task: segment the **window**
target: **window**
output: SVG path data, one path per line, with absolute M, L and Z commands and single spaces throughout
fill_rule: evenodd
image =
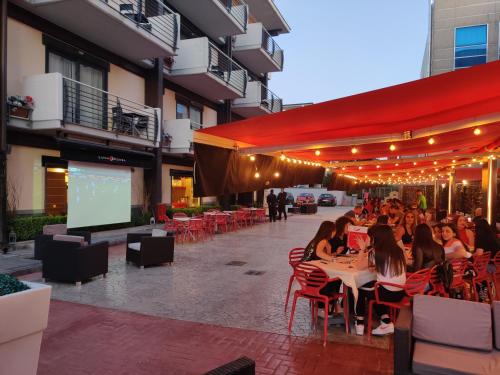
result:
M 201 125 L 202 123 L 202 114 L 203 110 L 202 106 L 196 105 L 185 100 L 177 99 L 176 106 L 176 119 L 190 119 L 193 123 Z
M 195 207 L 200 206 L 200 198 L 195 198 L 193 192 L 193 177 L 181 176 L 171 176 L 171 199 L 172 207 L 176 208 Z
M 488 29 L 487 25 L 479 25 L 475 26 L 455 28 L 455 69 L 463 68 L 485 63 L 487 59 L 487 35 Z
M 187 104 L 177 101 L 176 108 L 176 119 L 185 119 L 189 118 L 189 108 Z

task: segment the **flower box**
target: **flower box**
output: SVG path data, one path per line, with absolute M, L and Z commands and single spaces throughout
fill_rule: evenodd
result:
M 30 108 L 21 107 L 9 105 L 9 115 L 15 117 L 29 119 L 30 117 L 30 113 L 32 109 Z
M 47 327 L 51 290 L 51 286 L 36 283 L 24 282 L 31 288 L 27 290 L 2 296 L 0 296 L 0 320 L 1 324 L 0 335 L 0 374 L 15 374 L 36 375 L 38 366 L 40 348 L 43 330 Z

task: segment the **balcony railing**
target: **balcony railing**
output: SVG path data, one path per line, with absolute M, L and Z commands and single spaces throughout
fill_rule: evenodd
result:
M 135 22 L 136 26 L 148 32 L 162 42 L 168 45 L 174 49 L 177 49 L 178 38 L 180 27 L 176 13 L 165 5 L 162 1 L 158 0 L 99 0 L 105 3 L 114 10 L 118 12 L 123 16 Z
M 261 92 L 262 96 L 261 105 L 265 107 L 272 113 L 281 112 L 282 110 L 283 105 L 282 103 L 282 99 L 277 96 L 270 90 L 265 86 L 261 84 Z
M 65 123 L 71 123 L 95 129 L 103 130 L 117 134 L 138 138 L 156 143 L 158 137 L 159 121 L 157 110 L 154 108 L 122 98 L 105 91 L 71 79 L 63 77 L 63 118 Z
M 262 47 L 269 55 L 274 62 L 283 70 L 284 56 L 283 51 L 264 27 L 262 33 Z
M 245 2 L 241 0 L 218 0 L 227 10 L 229 14 L 233 17 L 238 24 L 242 26 L 245 31 L 246 31 L 248 20 L 248 8 Z
M 228 85 L 237 90 L 243 95 L 245 95 L 248 74 L 246 70 L 219 49 L 209 41 L 209 57 L 208 72 L 227 83 Z
M 203 129 L 203 125 L 200 124 L 196 122 L 192 121 L 190 123 L 190 129 L 193 130 L 199 130 Z

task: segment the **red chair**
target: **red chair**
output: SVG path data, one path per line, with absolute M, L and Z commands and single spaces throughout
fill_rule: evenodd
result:
M 295 278 L 294 269 L 295 271 L 295 266 L 302 262 L 305 250 L 304 248 L 293 248 L 289 253 L 289 264 L 292 268 L 292 274 L 289 279 L 288 287 L 287 292 L 285 304 L 285 313 L 286 313 L 290 295 L 291 287 Z
M 173 214 L 173 218 L 185 218 L 189 216 L 184 212 L 176 212 Z
M 165 217 L 165 221 L 164 230 L 166 231 L 170 231 L 175 233 L 176 231 L 176 229 L 175 222 L 167 216 Z
M 495 256 L 493 260 L 493 262 L 495 266 L 495 272 L 493 276 L 494 280 L 496 295 L 496 299 L 500 301 L 500 250 Z
M 224 214 L 216 214 L 215 217 L 217 229 L 220 232 L 227 232 L 229 227 L 228 226 L 228 216 Z
M 236 219 L 239 227 L 247 226 L 247 216 L 245 212 L 246 211 L 240 210 L 238 211 L 236 211 L 235 216 L 236 214 Z
M 187 228 L 187 234 L 195 241 L 205 238 L 205 233 L 203 225 L 203 220 L 201 219 L 193 219 L 186 222 L 188 223 Z
M 374 289 L 375 299 L 369 302 L 368 323 L 368 333 L 370 337 L 372 333 L 373 307 L 374 303 L 387 306 L 390 308 L 390 317 L 393 322 L 397 316 L 397 312 L 404 307 L 410 306 L 411 297 L 418 294 L 423 294 L 430 280 L 431 270 L 427 269 L 423 269 L 410 275 L 407 279 L 405 285 L 401 285 L 384 282 L 375 282 Z M 384 285 L 403 289 L 406 295 L 400 302 L 389 302 L 380 300 L 379 293 L 379 288 Z
M 475 275 L 472 279 L 472 285 L 476 302 L 480 301 L 479 300 L 478 287 L 480 287 L 483 282 L 486 282 L 489 300 L 493 302 L 493 295 L 491 287 L 491 276 L 488 274 L 487 269 L 490 260 L 491 254 L 490 252 L 486 252 L 481 255 L 474 256 L 473 263 L 473 268 L 475 272 Z
M 328 282 L 335 281 L 328 278 L 328 275 L 320 268 L 310 264 L 304 263 L 298 263 L 294 270 L 294 275 L 301 287 L 301 289 L 294 292 L 294 297 L 288 330 L 290 335 L 292 327 L 297 299 L 300 298 L 305 298 L 312 302 L 312 318 L 314 323 L 316 321 L 318 309 L 317 304 L 319 302 L 323 302 L 325 311 L 324 326 L 323 345 L 326 346 L 326 343 L 328 331 L 328 311 L 330 302 L 346 297 L 345 293 L 336 293 L 330 296 L 320 294 L 320 291 Z M 347 309 L 344 309 L 344 319 L 346 327 L 346 332 L 348 329 L 348 322 Z
M 156 223 L 165 222 L 168 220 L 168 216 L 166 214 L 167 208 L 166 204 L 158 204 L 156 205 L 155 216 Z
M 215 215 L 209 214 L 211 215 L 205 215 L 203 219 L 203 225 L 205 233 L 207 236 L 213 239 L 214 233 L 215 235 L 216 226 Z
M 438 295 L 444 297 L 449 295 L 446 292 L 440 276 L 438 272 L 438 265 L 437 265 L 433 267 L 432 268 L 430 272 L 430 282 L 432 289 L 427 293 L 430 295 Z
M 260 208 L 256 210 L 256 221 L 259 223 L 264 223 L 266 220 L 266 216 L 265 209 L 262 209 Z
M 461 289 L 464 294 L 466 288 L 466 284 L 464 278 L 465 272 L 468 266 L 468 261 L 464 258 L 462 259 L 455 259 L 450 262 L 453 268 L 453 280 L 450 286 L 450 290 L 457 290 Z M 445 295 L 448 297 L 450 295 Z

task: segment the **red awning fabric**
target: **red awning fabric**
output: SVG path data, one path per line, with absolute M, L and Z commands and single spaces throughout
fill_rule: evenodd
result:
M 404 132 L 431 128 L 434 126 L 479 118 L 483 116 L 500 114 L 500 61 L 497 61 L 398 85 L 296 109 L 266 116 L 252 118 L 233 123 L 200 130 L 199 133 L 225 138 L 259 147 L 272 146 L 281 146 L 285 149 L 286 145 L 309 143 L 321 144 L 326 140 L 348 139 L 387 134 L 400 134 Z M 496 124 L 492 131 L 499 135 L 500 125 Z M 377 151 L 371 152 L 367 151 L 367 155 L 375 155 Z M 339 154 L 335 153 L 335 158 L 341 158 Z M 482 146 L 476 143 L 470 147 Z

